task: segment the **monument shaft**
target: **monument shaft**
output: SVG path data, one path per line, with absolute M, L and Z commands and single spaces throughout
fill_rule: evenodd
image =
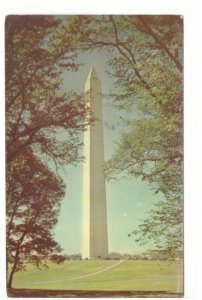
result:
M 83 172 L 83 227 L 82 256 L 83 259 L 107 258 L 108 253 L 108 245 L 107 222 L 106 197 L 106 189 L 105 184 L 103 162 L 104 164 L 104 154 L 103 131 L 102 110 L 101 87 L 101 83 L 94 68 L 92 68 L 87 79 L 85 86 L 85 92 L 90 98 L 89 104 L 92 115 L 95 119 L 94 124 L 89 125 L 88 130 L 84 132 L 84 152 L 85 160 Z

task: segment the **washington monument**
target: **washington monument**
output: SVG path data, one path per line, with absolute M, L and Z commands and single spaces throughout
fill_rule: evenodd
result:
M 106 191 L 103 166 L 104 160 L 103 126 L 102 113 L 101 84 L 101 82 L 93 66 L 92 67 L 86 81 L 85 88 L 85 93 L 89 95 L 90 99 L 89 103 L 91 112 L 95 120 L 84 133 L 84 151 L 85 161 L 83 171 L 83 209 L 82 240 L 82 259 L 87 259 L 106 258 L 108 255 L 107 217 L 106 206 Z

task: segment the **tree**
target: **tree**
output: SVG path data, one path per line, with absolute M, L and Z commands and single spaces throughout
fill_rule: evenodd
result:
M 82 95 L 77 95 L 72 92 L 61 93 L 61 86 L 62 82 L 61 73 L 62 68 L 67 68 L 73 71 L 77 70 L 77 66 L 74 62 L 75 58 L 72 52 L 68 32 L 68 25 L 63 23 L 60 19 L 48 16 L 7 16 L 6 21 L 6 143 L 7 167 L 7 259 L 11 269 L 7 287 L 11 287 L 14 273 L 25 266 L 25 260 L 33 263 L 37 266 L 41 265 L 46 258 L 60 263 L 63 259 L 60 247 L 54 240 L 52 230 L 57 222 L 61 199 L 64 195 L 64 186 L 58 175 L 53 173 L 53 167 L 50 172 L 50 161 L 54 162 L 57 167 L 65 163 L 75 163 L 82 158 L 79 151 L 81 144 L 80 136 L 89 122 L 87 104 Z M 66 48 L 62 47 L 64 40 Z
M 112 69 L 111 75 L 115 78 L 114 106 L 119 110 L 128 111 L 130 118 L 123 120 L 126 130 L 123 134 L 111 158 L 106 164 L 106 172 L 108 179 L 116 179 L 119 174 L 124 172 L 148 182 L 152 185 L 155 193 L 161 192 L 166 200 L 156 204 L 156 208 L 152 210 L 150 215 L 134 233 L 140 235 L 137 241 L 144 242 L 153 237 L 159 247 L 178 248 L 182 247 L 183 225 L 183 145 L 183 54 L 182 46 L 183 40 L 183 24 L 181 16 L 81 16 L 74 19 L 71 26 L 77 28 L 78 48 L 88 51 L 95 49 L 106 52 L 109 58 L 108 62 Z
M 7 173 L 7 258 L 10 265 L 10 273 L 8 281 L 8 287 L 11 287 L 14 273 L 25 268 L 27 263 L 31 262 L 37 266 L 44 265 L 47 260 L 51 260 L 58 263 L 62 262 L 64 258 L 60 253 L 62 248 L 55 242 L 51 231 L 57 222 L 57 218 L 60 210 L 60 201 L 64 194 L 64 185 L 59 177 L 55 175 L 49 170 L 35 157 L 31 151 L 27 151 L 18 156 L 18 158 L 10 164 Z

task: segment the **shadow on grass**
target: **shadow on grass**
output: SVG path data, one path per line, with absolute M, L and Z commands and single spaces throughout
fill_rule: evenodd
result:
M 35 298 L 40 297 L 47 298 L 51 297 L 53 298 L 57 297 L 62 298 L 77 297 L 81 298 L 98 297 L 104 298 L 103 297 L 132 297 L 139 298 L 137 297 L 146 298 L 178 298 L 183 297 L 182 293 L 169 292 L 163 291 L 156 291 L 158 292 L 152 291 L 101 291 L 73 290 L 55 290 L 23 289 L 7 289 L 8 298 L 9 297 L 20 297 Z

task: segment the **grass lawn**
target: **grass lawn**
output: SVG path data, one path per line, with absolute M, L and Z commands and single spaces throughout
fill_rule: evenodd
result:
M 117 264 L 120 261 L 106 260 L 90 260 L 86 261 L 67 261 L 61 265 L 51 264 L 47 270 L 39 270 L 29 264 L 26 271 L 15 273 L 13 283 L 13 288 L 18 289 L 58 290 L 68 290 L 105 291 L 162 291 L 182 293 L 183 291 L 183 267 L 182 262 L 152 261 L 133 261 L 127 260 Z M 111 268 L 112 265 L 116 265 L 115 266 Z

